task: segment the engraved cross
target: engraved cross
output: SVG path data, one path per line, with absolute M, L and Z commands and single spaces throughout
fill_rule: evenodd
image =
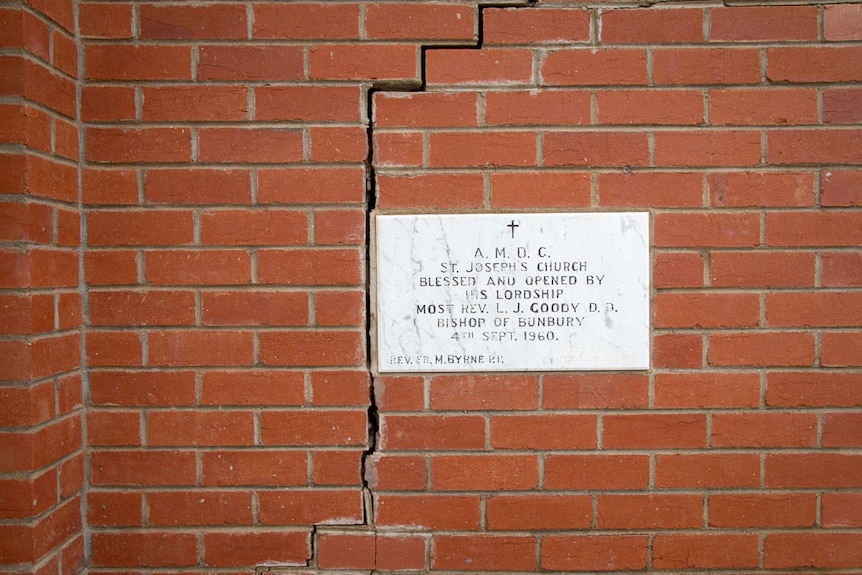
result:
M 514 238 L 515 230 L 515 228 L 519 227 L 519 224 L 516 224 L 512 219 L 511 223 L 506 226 L 510 228 L 511 230 L 511 234 L 512 238 Z

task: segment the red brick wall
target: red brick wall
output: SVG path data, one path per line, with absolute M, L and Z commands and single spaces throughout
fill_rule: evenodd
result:
M 12 5 L 2 8 L 4 58 L 4 98 L 3 205 L 14 225 L 3 228 L 3 353 L 14 359 L 3 368 L 4 412 L 0 477 L 0 561 L 14 571 L 76 571 L 85 551 L 91 573 L 243 572 L 272 567 L 299 573 L 337 571 L 617 571 L 862 569 L 862 212 L 862 4 L 730 6 L 717 2 L 664 2 L 645 8 L 626 1 L 552 0 L 479 8 L 475 2 L 91 2 Z M 369 370 L 367 242 L 370 207 L 380 212 L 648 210 L 652 221 L 652 368 L 646 372 L 373 376 Z M 88 449 L 86 495 L 81 518 L 82 428 Z M 80 365 L 86 366 L 87 420 L 82 424 Z M 78 278 L 78 216 L 83 216 L 83 278 Z M 76 99 L 77 53 L 81 55 L 80 107 Z M 77 165 L 77 129 L 84 135 L 81 169 Z M 82 360 L 78 340 L 82 320 L 86 330 Z
M 84 560 L 82 506 L 85 466 L 83 450 L 83 401 L 81 363 L 82 294 L 80 288 L 80 210 L 78 190 L 79 133 L 77 119 L 78 58 L 72 1 L 63 0 L 47 2 L 7 3 L 0 7 L 0 236 L 0 518 L 0 564 L 6 573 L 74 574 L 82 568 Z

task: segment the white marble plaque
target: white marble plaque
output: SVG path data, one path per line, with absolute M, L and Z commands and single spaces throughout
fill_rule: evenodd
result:
M 631 213 L 380 215 L 376 216 L 376 286 L 377 368 L 379 372 L 447 372 L 553 370 L 641 370 L 649 368 L 649 214 Z

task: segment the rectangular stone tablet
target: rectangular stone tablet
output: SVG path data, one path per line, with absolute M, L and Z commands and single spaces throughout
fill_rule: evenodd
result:
M 376 291 L 377 371 L 382 372 L 435 372 L 599 370 L 648 370 L 650 355 L 649 217 L 647 213 L 604 213 L 388 215 L 376 216 Z

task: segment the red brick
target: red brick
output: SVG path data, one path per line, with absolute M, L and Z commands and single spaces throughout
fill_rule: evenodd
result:
M 666 333 L 653 336 L 653 367 L 658 368 L 699 368 L 703 366 L 703 349 L 704 345 L 703 336 L 699 334 L 683 333 Z
M 205 211 L 200 214 L 200 242 L 204 245 L 238 246 L 257 245 L 302 245 L 308 242 L 308 222 L 306 214 L 298 210 L 283 210 L 270 209 L 266 210 L 215 210 Z
M 711 365 L 742 366 L 811 366 L 815 358 L 814 339 L 810 333 L 779 332 L 753 333 L 738 333 L 712 334 L 709 339 L 709 361 Z
M 513 490 L 528 490 L 536 488 L 538 484 L 538 462 L 535 456 L 521 455 L 486 455 L 446 455 L 432 457 L 431 468 L 431 482 L 434 489 L 440 491 L 464 491 L 471 490 L 490 491 Z
M 322 406 L 367 406 L 370 402 L 370 389 L 369 373 L 362 371 L 316 371 L 311 374 L 311 388 L 312 404 Z
M 81 334 L 76 332 L 40 339 L 30 342 L 32 348 L 31 355 L 31 373 L 33 378 L 37 379 L 43 377 L 52 376 L 77 369 L 81 366 Z
M 402 176 L 379 175 L 377 179 L 377 202 L 379 207 L 392 208 L 430 208 L 465 209 L 482 207 L 484 200 L 484 179 L 480 173 L 453 174 L 443 173 L 428 173 L 424 174 L 409 174 Z
M 711 282 L 713 286 L 722 287 L 810 287 L 814 286 L 815 258 L 813 253 L 795 252 L 716 252 L 711 255 Z
M 56 414 L 53 402 L 54 394 L 54 384 L 50 382 L 24 388 L 14 387 L 6 387 L 0 388 L 0 398 L 6 408 L 0 416 L 0 425 L 6 427 L 33 426 L 53 418 Z
M 74 31 L 74 14 L 72 2 L 51 2 L 47 0 L 31 0 L 30 5 L 36 10 L 40 12 L 56 23 L 70 33 Z
M 202 81 L 295 81 L 305 78 L 303 49 L 295 46 L 265 45 L 255 45 L 204 45 L 199 48 L 199 61 L 197 69 L 197 80 Z M 257 88 L 254 93 L 259 95 L 263 89 Z M 213 86 L 207 86 L 201 90 L 211 90 Z M 309 93 L 309 89 L 305 88 L 304 93 Z
M 431 409 L 439 411 L 450 410 L 460 411 L 477 410 L 504 410 L 509 411 L 535 409 L 538 404 L 538 382 L 535 377 L 511 375 L 464 376 L 456 375 L 454 376 L 438 376 L 432 379 L 430 397 Z
M 87 495 L 87 519 L 89 525 L 99 527 L 143 526 L 142 501 L 142 495 L 138 493 L 110 491 L 106 492 L 90 491 Z
M 733 293 L 666 293 L 655 295 L 653 302 L 653 319 L 655 328 L 708 328 L 755 327 L 759 324 L 760 304 L 759 294 Z
M 133 37 L 133 4 L 82 2 L 79 6 L 79 22 L 80 34 L 85 37 L 124 39 Z
M 3 316 L 0 320 L 0 333 L 7 335 L 26 335 L 53 331 L 55 323 L 54 312 L 54 298 L 49 296 L 32 296 L 0 295 L 0 307 L 3 311 Z
M 591 124 L 591 97 L 588 91 L 554 90 L 543 90 L 541 91 L 520 91 L 488 92 L 485 97 L 485 121 L 487 125 L 525 126 L 542 125 L 558 126 Z
M 204 556 L 202 561 L 209 566 L 244 567 L 250 565 L 281 564 L 293 565 L 304 564 L 311 555 L 310 539 L 308 530 L 292 531 L 279 530 L 275 531 L 247 532 L 208 532 L 203 535 Z
M 653 566 L 657 569 L 688 569 L 692 568 L 723 569 L 756 568 L 759 564 L 759 537 L 755 534 L 677 534 L 673 535 L 657 535 L 653 540 Z
M 862 366 L 862 334 L 858 333 L 823 333 L 821 341 L 821 365 L 825 367 L 835 367 Z
M 365 293 L 361 291 L 354 291 L 332 292 L 327 291 L 316 294 L 315 299 L 315 320 L 318 326 L 362 326 L 365 319 L 366 309 Z
M 703 41 L 704 17 L 704 10 L 697 9 L 665 10 L 619 9 L 602 12 L 600 18 L 601 41 L 605 44 L 652 44 L 697 43 Z
M 862 253 L 827 253 L 821 254 L 822 270 L 822 285 L 825 287 L 851 287 L 862 286 Z
M 489 8 L 483 11 L 483 45 L 542 43 L 558 45 L 568 43 L 581 43 L 591 40 L 591 21 L 590 14 L 584 10 L 551 9 L 537 10 L 523 10 L 517 8 Z
M 149 346 L 148 365 L 161 366 L 232 366 L 251 365 L 253 361 L 253 334 L 249 332 L 204 330 L 197 331 L 171 331 L 151 332 L 148 337 Z
M 223 4 L 196 6 L 184 5 L 171 6 L 144 4 L 139 7 L 140 39 L 171 40 L 214 39 L 246 39 L 247 33 L 246 7 L 240 4 Z
M 702 92 L 693 90 L 665 90 L 650 92 L 638 90 L 599 91 L 597 95 L 598 124 L 653 125 L 657 124 L 676 125 L 693 125 L 702 124 L 704 120 L 704 97 Z
M 89 295 L 90 311 L 90 324 L 94 326 L 153 325 L 174 326 L 195 324 L 195 294 L 191 291 L 91 291 Z
M 814 205 L 814 179 L 813 174 L 797 172 L 757 172 L 753 173 L 714 173 L 709 175 L 710 200 L 713 205 L 725 207 L 796 206 L 802 207 Z
M 134 406 L 188 406 L 196 404 L 195 383 L 195 373 L 191 371 L 125 372 L 98 370 L 90 374 L 90 400 L 93 405 L 129 407 Z M 132 334 L 136 339 L 138 334 Z
M 260 121 L 328 121 L 359 122 L 362 108 L 362 94 L 358 88 L 346 86 L 264 86 L 255 89 L 255 120 Z M 243 77 L 245 73 L 241 66 Z
M 295 367 L 304 366 L 356 366 L 362 364 L 366 357 L 364 335 L 357 331 L 295 331 L 291 332 L 267 332 L 259 334 L 260 350 L 260 362 L 265 365 L 282 365 Z
M 608 415 L 603 418 L 602 439 L 602 449 L 680 448 L 706 447 L 706 418 L 698 414 L 649 414 L 647 415 Z
M 199 132 L 199 160 L 203 162 L 222 163 L 289 163 L 302 161 L 303 156 L 303 139 L 301 131 L 296 129 L 270 128 L 201 128 Z
M 757 407 L 760 402 L 760 384 L 758 375 L 754 373 L 664 373 L 655 375 L 655 408 L 715 408 L 738 407 Z
M 367 157 L 368 140 L 366 130 L 361 127 L 313 128 L 309 130 L 311 137 L 311 148 L 310 157 L 313 162 L 363 162 Z
M 645 166 L 649 164 L 649 152 L 648 139 L 646 133 L 612 132 L 548 132 L 543 135 L 543 152 L 544 164 L 548 166 L 574 166 L 585 167 L 616 166 Z
M 639 49 L 588 49 L 584 48 L 555 51 L 548 54 L 541 66 L 541 83 L 546 86 L 565 85 L 600 86 L 647 85 L 647 64 L 646 51 Z
M 838 170 L 821 171 L 821 206 L 862 206 L 862 172 Z
M 50 206 L 36 203 L 12 202 L 1 202 L 0 207 L 0 215 L 3 219 L 4 226 L 0 233 L 0 239 L 7 241 L 27 241 L 45 244 L 51 243 L 53 234 L 53 211 Z
M 380 167 L 413 166 L 418 167 L 424 163 L 424 148 L 423 135 L 419 133 L 388 133 L 384 132 L 374 134 L 374 165 Z
M 248 284 L 251 279 L 251 261 L 249 253 L 244 250 L 218 250 L 188 251 L 171 250 L 167 251 L 150 251 L 145 253 L 144 260 L 147 281 L 155 285 L 229 285 Z
M 862 406 L 862 380 L 856 373 L 837 373 L 833 371 L 828 373 L 784 372 L 769 373 L 767 377 L 766 404 L 770 406 L 797 407 L 851 407 Z
M 418 80 L 419 56 L 417 47 L 411 44 L 407 45 L 387 44 L 376 45 L 368 44 L 331 44 L 312 47 L 309 51 L 309 75 L 311 79 L 322 80 L 403 80 Z
M 97 43 L 84 45 L 85 63 L 85 78 L 92 80 L 192 80 L 192 51 L 190 46 L 176 45 L 138 45 Z
M 28 145 L 26 146 L 46 152 L 51 152 L 51 117 L 43 111 L 27 106 L 5 104 L 0 106 L 0 119 L 4 120 L 0 130 L 0 141 Z
M 547 409 L 601 409 L 642 408 L 648 406 L 648 379 L 644 376 L 636 374 L 548 374 L 543 377 L 543 407 Z
M 766 159 L 768 163 L 777 165 L 804 164 L 857 164 L 862 162 L 862 130 L 783 130 L 767 132 L 767 152 Z M 862 55 L 859 62 L 862 63 Z
M 740 42 L 771 41 L 816 41 L 818 37 L 818 11 L 816 7 L 790 6 L 763 6 L 741 7 L 736 6 L 727 8 L 717 8 L 710 10 L 710 41 Z
M 837 41 L 844 40 L 858 40 L 862 39 L 862 7 L 851 5 L 837 5 L 824 8 L 824 39 L 829 40 Z
M 420 491 L 425 490 L 427 483 L 427 467 L 426 456 L 394 456 L 376 455 L 366 461 L 366 476 L 369 482 L 369 487 L 381 491 Z
M 710 445 L 714 447 L 815 447 L 817 443 L 817 416 L 809 413 L 751 412 L 747 413 L 717 413 L 713 415 L 712 422 Z
M 503 570 L 534 571 L 536 567 L 536 541 L 534 537 L 522 536 L 477 535 L 473 536 L 457 535 L 436 535 L 432 542 L 432 569 L 447 570 L 461 570 L 465 569 L 498 571 Z
M 265 525 L 293 525 L 306 526 L 324 523 L 359 524 L 362 520 L 362 492 L 357 488 L 352 490 L 339 490 L 265 491 L 258 494 L 259 502 L 259 521 Z
M 529 166 L 536 164 L 537 135 L 532 132 L 450 132 L 432 133 L 430 137 L 429 163 L 431 167 L 496 167 Z
M 371 4 L 366 7 L 365 18 L 365 35 L 371 39 L 400 40 L 431 40 L 435 41 L 461 39 L 474 40 L 476 22 L 475 9 L 469 6 L 452 4 L 430 5 L 421 5 L 406 3 L 396 3 L 394 4 Z
M 477 125 L 477 94 L 468 92 L 379 92 L 373 94 L 374 102 L 374 125 L 381 128 L 398 127 L 468 127 Z
M 862 561 L 862 535 L 855 533 L 802 532 L 796 533 L 770 533 L 766 538 L 764 545 L 764 567 L 768 569 L 809 567 L 810 568 L 853 568 Z
M 544 488 L 551 490 L 602 490 L 645 489 L 649 481 L 649 458 L 644 455 L 632 455 L 552 454 L 545 457 L 544 472 Z
M 766 243 L 771 246 L 856 246 L 862 243 L 862 214 L 851 212 L 821 211 L 819 212 L 770 212 L 766 214 L 765 226 L 766 230 Z
M 755 246 L 760 243 L 760 217 L 753 213 L 668 213 L 658 213 L 654 218 L 655 230 L 655 245 L 663 247 L 744 247 Z
M 712 125 L 736 125 L 740 126 L 765 125 L 807 124 L 817 123 L 818 114 L 817 107 L 817 91 L 809 89 L 724 89 L 709 91 L 709 120 Z
M 137 266 L 135 253 L 131 251 L 119 251 L 115 250 L 105 251 L 94 250 L 90 249 L 84 255 L 84 272 L 87 283 L 91 286 L 132 284 L 136 283 L 137 273 Z
M 654 80 L 656 84 L 681 85 L 740 84 L 753 84 L 760 83 L 761 73 L 760 50 L 752 48 L 683 48 L 663 49 L 659 48 L 654 51 Z
M 346 248 L 342 249 L 308 250 L 304 249 L 284 250 L 261 250 L 258 255 L 259 281 L 266 284 L 305 285 L 358 285 L 362 282 L 363 268 L 363 254 L 357 249 Z
M 704 283 L 704 260 L 702 254 L 681 252 L 679 253 L 659 253 L 655 255 L 653 266 L 653 285 L 657 288 L 694 287 L 702 287 Z M 712 256 L 713 260 L 716 254 Z
M 722 453 L 701 453 L 697 454 L 661 454 L 656 456 L 655 485 L 659 488 L 687 488 L 710 489 L 733 488 L 754 488 L 760 486 L 760 457 L 755 453 L 726 454 Z
M 278 450 L 244 450 L 206 451 L 202 453 L 201 480 L 203 486 L 221 486 L 235 488 L 241 486 L 288 486 L 305 485 L 307 481 L 308 456 L 305 451 L 289 451 L 281 449 Z
M 143 87 L 142 92 L 142 119 L 152 121 L 241 121 L 246 119 L 248 114 L 247 105 L 248 100 L 246 88 L 238 86 L 161 86 L 157 87 Z
M 28 192 L 32 195 L 68 202 L 74 202 L 77 195 L 76 189 L 77 170 L 70 165 L 49 160 L 35 156 L 29 156 L 27 162 Z
M 856 89 L 835 89 L 824 91 L 823 102 L 823 112 L 824 122 L 828 124 L 849 124 L 862 123 L 862 111 L 859 110 L 862 105 L 862 90 Z
M 857 527 L 862 526 L 862 493 L 850 492 L 840 492 L 838 493 L 824 493 L 821 498 L 821 520 L 822 526 L 826 528 L 837 527 Z
M 294 292 L 245 292 L 203 292 L 202 297 L 202 325 L 224 326 L 229 325 L 271 325 L 275 326 L 296 325 L 308 325 L 308 298 L 306 294 Z
M 426 546 L 425 539 L 419 536 L 405 536 L 398 534 L 391 536 L 377 535 L 376 568 L 383 570 L 422 570 L 426 568 Z
M 81 191 L 82 199 L 85 204 L 138 204 L 138 188 L 136 171 L 130 170 L 117 170 L 83 169 L 82 174 L 82 187 Z
M 52 62 L 55 68 L 73 77 L 77 77 L 78 67 L 78 46 L 74 39 L 65 33 L 55 29 L 52 36 L 52 43 L 53 47 Z
M 799 454 L 768 454 L 766 460 L 766 486 L 774 488 L 847 487 L 858 487 L 860 482 L 859 478 L 860 460 L 857 456 L 833 453 L 803 453 Z
M 312 478 L 315 485 L 320 486 L 326 485 L 349 486 L 358 485 L 362 476 L 362 467 L 363 453 L 357 450 L 349 451 L 321 451 L 313 453 L 313 474 Z
M 142 347 L 140 334 L 131 332 L 100 332 L 89 332 L 86 337 L 86 360 L 88 365 L 94 367 L 103 367 L 107 366 L 116 367 L 130 367 L 142 365 Z
M 429 85 L 481 85 L 492 84 L 496 86 L 505 85 L 527 84 L 531 82 L 533 77 L 533 56 L 531 51 L 520 49 L 488 48 L 483 50 L 438 49 L 429 50 L 425 53 L 426 71 L 426 80 Z
M 270 3 L 254 5 L 254 22 L 253 35 L 254 39 L 267 38 L 274 38 L 294 40 L 309 39 L 333 39 L 337 38 L 350 39 L 359 37 L 359 4 L 322 4 L 298 2 L 288 4 Z
M 129 450 L 127 451 L 96 451 L 91 453 L 91 481 L 94 486 L 108 485 L 117 486 L 167 486 L 194 485 L 196 481 L 195 453 L 191 451 L 149 450 Z
M 664 166 L 753 166 L 760 163 L 761 153 L 761 134 L 755 131 L 737 131 L 701 132 L 660 132 L 655 135 L 655 163 Z
M 851 327 L 862 326 L 862 293 L 852 292 L 794 292 L 790 293 L 768 293 L 766 299 L 766 316 L 768 325 L 783 327 Z
M 208 371 L 203 374 L 201 385 L 201 404 L 222 406 L 239 405 L 257 406 L 264 405 L 301 405 L 304 401 L 304 379 L 300 372 L 270 371 Z
M 365 199 L 365 171 L 361 168 L 329 168 L 327 169 L 263 169 L 258 171 L 258 200 L 261 204 L 284 203 L 311 203 L 315 204 L 330 203 L 359 203 Z
M 642 570 L 647 568 L 649 540 L 647 536 L 633 535 L 552 535 L 543 539 L 542 547 L 541 566 L 542 570 L 579 571 L 597 571 Z
M 387 414 L 382 416 L 380 425 L 381 447 L 385 450 L 418 450 L 427 451 L 484 449 L 486 440 L 485 435 L 485 419 L 478 415 L 393 415 Z
M 328 569 L 363 569 L 370 570 L 375 568 L 376 562 L 376 536 L 374 532 L 354 533 L 337 533 L 323 532 L 318 535 L 317 546 L 318 567 Z
M 144 533 L 110 532 L 101 532 L 93 534 L 92 549 L 92 560 L 94 564 L 103 567 L 133 567 L 138 566 L 161 567 L 179 567 L 198 565 L 198 553 L 197 536 L 189 533 L 148 532 Z
M 492 416 L 491 421 L 491 446 L 496 449 L 566 450 L 581 449 L 595 449 L 597 445 L 597 422 L 595 417 L 590 415 L 567 415 L 544 414 L 540 415 L 520 415 Z
M 315 210 L 314 215 L 314 245 L 364 245 L 366 238 L 366 214 L 364 210 L 346 209 L 335 209 L 331 210 Z
M 314 446 L 329 446 L 365 445 L 367 438 L 367 418 L 364 410 L 356 409 L 329 409 L 317 411 L 267 411 L 260 415 L 261 442 L 265 445 Z
M 153 526 L 222 525 L 250 525 L 252 521 L 252 495 L 248 493 L 223 491 L 196 491 L 152 492 L 147 494 L 148 516 L 148 524 Z
M 557 171 L 540 171 L 538 172 L 500 172 L 491 174 L 492 205 L 499 208 L 574 207 L 585 207 L 591 204 L 591 183 L 589 174 Z
M 376 518 L 374 523 L 377 527 L 398 526 L 420 527 L 433 530 L 479 530 L 479 495 L 434 495 L 430 494 L 404 495 L 377 495 L 377 503 L 374 507 Z
M 249 203 L 251 198 L 251 190 L 250 175 L 248 171 L 239 169 L 223 170 L 195 169 L 150 169 L 145 172 L 144 189 L 145 200 L 150 204 L 240 204 Z
M 139 411 L 117 411 L 113 410 L 107 411 L 100 410 L 96 411 L 91 410 L 87 414 L 87 443 L 91 446 L 127 446 L 136 447 L 141 445 L 141 416 Z
M 86 130 L 86 156 L 89 161 L 103 163 L 180 162 L 187 162 L 191 160 L 191 132 L 190 128 L 170 127 L 138 128 L 103 128 L 91 127 Z
M 597 528 L 602 529 L 620 529 L 624 530 L 645 529 L 688 529 L 700 527 L 703 523 L 704 504 L 702 495 L 674 494 L 659 494 L 641 495 L 598 495 L 597 500 Z
M 425 384 L 423 379 L 417 377 L 403 376 L 389 376 L 385 377 L 376 376 L 375 381 L 375 398 L 379 409 L 392 412 L 397 411 L 419 411 L 423 409 L 425 404 L 424 395 Z
M 590 527 L 593 511 L 591 499 L 584 495 L 494 495 L 487 500 L 487 512 L 488 530 L 554 530 L 585 529 Z
M 847 82 L 858 81 L 862 76 L 862 47 L 857 46 L 835 47 L 808 46 L 798 47 L 779 47 L 767 49 L 767 79 L 773 82 L 794 82 L 799 83 L 822 82 Z
M 146 414 L 148 446 L 249 446 L 254 444 L 254 414 L 249 411 L 153 411 Z
M 812 493 L 751 493 L 749 494 L 714 494 L 709 496 L 709 525 L 713 527 L 726 528 L 764 528 L 787 527 L 810 527 L 815 524 L 817 508 L 816 496 Z
M 862 414 L 858 413 L 828 413 L 823 415 L 822 432 L 822 443 L 823 447 L 854 448 L 862 447 L 862 440 L 858 432 L 862 423 Z

